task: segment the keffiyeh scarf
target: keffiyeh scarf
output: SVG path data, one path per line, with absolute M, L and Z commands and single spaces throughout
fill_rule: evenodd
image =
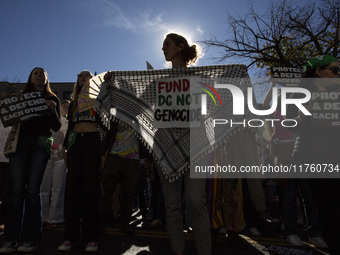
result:
M 245 116 L 233 116 L 232 95 L 228 89 L 216 89 L 224 105 L 216 106 L 212 100 L 208 100 L 207 107 L 207 114 L 201 117 L 201 127 L 193 128 L 157 128 L 153 125 L 156 101 L 156 82 L 161 79 L 179 77 L 200 77 L 202 82 L 212 84 L 216 83 L 223 84 L 233 84 L 240 88 L 246 96 L 247 87 L 251 87 L 251 83 L 245 65 L 221 65 L 217 66 L 208 66 L 183 68 L 137 71 L 112 71 L 110 81 L 102 83 L 94 105 L 95 110 L 100 114 L 105 125 L 109 127 L 112 120 L 118 119 L 122 122 L 132 127 L 153 155 L 166 176 L 171 181 L 177 179 L 189 166 L 191 162 L 198 159 L 201 155 L 218 147 L 223 145 L 228 139 L 230 135 L 237 132 L 243 128 L 241 125 L 231 127 L 230 125 L 213 125 L 213 119 L 233 119 L 233 121 L 255 118 L 245 107 Z

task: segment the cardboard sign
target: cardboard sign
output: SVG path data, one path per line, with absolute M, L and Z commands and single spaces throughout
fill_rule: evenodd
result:
M 296 87 L 300 85 L 300 80 L 302 72 L 302 70 L 298 68 L 288 67 L 271 67 L 271 72 L 273 76 L 276 83 L 282 86 L 289 87 Z
M 324 127 L 336 127 L 340 128 L 340 92 L 330 92 L 323 91 L 319 92 L 312 92 L 312 97 L 310 103 L 313 109 L 312 114 L 312 122 L 311 122 L 313 126 Z
M 5 128 L 0 121 L 0 162 L 8 162 L 8 158 L 5 157 L 3 153 L 3 151 L 6 141 L 11 129 L 10 127 Z
M 197 127 L 200 125 L 201 109 L 200 96 L 203 92 L 199 90 L 200 84 L 200 78 L 196 77 L 178 77 L 176 78 L 168 78 L 156 81 L 156 107 L 154 115 L 154 126 L 158 128 L 168 128 L 172 127 L 181 128 Z
M 44 116 L 52 114 L 52 112 L 48 106 L 46 105 L 45 100 L 42 96 L 42 92 L 31 92 L 22 94 L 22 97 L 15 97 L 17 96 L 12 97 L 4 98 L 0 100 L 0 116 L 4 127 L 11 126 L 19 122 L 27 121 L 27 120 Z

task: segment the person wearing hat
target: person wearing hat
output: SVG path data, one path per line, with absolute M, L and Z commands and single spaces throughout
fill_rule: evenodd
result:
M 308 225 L 307 231 L 309 236 L 309 242 L 320 248 L 328 248 L 328 244 L 324 241 L 321 221 L 319 219 L 319 213 L 323 210 L 322 206 L 329 203 L 330 199 L 329 195 L 334 197 L 333 203 L 337 203 L 339 208 L 339 179 L 318 179 L 326 175 L 321 176 L 320 173 L 305 171 L 308 169 L 302 169 L 305 174 L 306 178 L 311 178 L 312 182 L 308 179 L 290 179 L 290 188 L 282 189 L 283 211 L 285 230 L 284 232 L 288 242 L 294 245 L 301 246 L 302 242 L 297 234 L 296 191 L 299 190 L 302 197 L 305 208 Z M 306 116 L 294 105 L 289 105 L 287 111 L 286 119 L 295 119 L 298 124 L 293 130 L 296 134 L 296 138 L 292 158 L 292 164 L 299 166 L 305 167 L 312 164 L 316 165 L 325 164 L 339 165 L 340 147 L 338 142 L 340 139 L 340 133 L 338 128 L 334 126 L 327 126 L 324 124 L 317 124 L 316 120 L 311 116 Z M 307 89 L 312 93 L 323 92 L 340 91 L 339 80 L 339 63 L 336 57 L 328 55 L 322 55 L 310 59 L 305 66 L 301 86 Z M 311 105 L 304 106 L 312 113 L 314 111 Z M 332 189 L 332 193 L 323 191 L 330 188 Z M 324 201 L 323 204 L 319 203 L 317 205 L 316 201 Z M 315 195 L 319 196 L 317 200 L 313 199 Z M 334 221 L 340 221 L 335 216 Z M 298 94 L 291 96 L 297 98 Z M 312 190 L 317 191 L 313 193 Z

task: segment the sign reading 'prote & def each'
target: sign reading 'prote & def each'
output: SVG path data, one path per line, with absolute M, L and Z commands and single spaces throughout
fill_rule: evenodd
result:
M 31 119 L 43 116 L 50 115 L 52 112 L 48 106 L 47 106 L 43 97 L 42 92 L 28 92 L 30 93 L 25 93 L 20 97 L 15 96 L 4 98 L 0 100 L 0 117 L 4 127 L 11 126 L 19 122 L 22 122 Z

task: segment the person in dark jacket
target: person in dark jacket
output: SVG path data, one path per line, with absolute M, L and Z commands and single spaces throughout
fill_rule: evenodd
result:
M 44 173 L 52 148 L 52 135 L 50 130 L 57 131 L 61 128 L 59 102 L 58 98 L 51 90 L 47 73 L 42 67 L 35 67 L 30 74 L 24 89 L 18 96 L 21 98 L 22 94 L 41 91 L 47 105 L 51 110 L 51 114 L 46 116 L 42 116 L 24 121 L 20 125 L 20 132 L 17 147 L 15 152 L 9 154 L 10 192 L 8 206 L 6 213 L 4 235 L 5 245 L 0 249 L 0 253 L 10 253 L 16 250 L 24 252 L 31 252 L 37 248 L 42 234 L 41 204 L 40 189 Z
M 306 166 L 313 164 L 339 164 L 340 147 L 338 142 L 340 138 L 339 134 L 339 130 L 335 127 L 320 126 L 312 116 L 306 116 L 294 105 L 289 105 L 287 113 L 286 119 L 295 119 L 299 124 L 293 129 L 296 134 L 296 139 L 292 156 L 292 163 L 299 167 L 304 167 L 302 172 L 306 172 L 306 177 L 315 177 L 318 173 L 307 172 Z M 307 219 L 309 227 L 307 231 L 309 235 L 309 241 L 320 248 L 328 248 L 327 244 L 322 237 L 322 229 L 318 214 L 318 209 L 316 204 L 310 186 L 310 181 L 307 179 L 291 179 L 290 180 L 290 188 L 282 189 L 283 211 L 286 238 L 290 244 L 301 246 L 303 241 L 296 235 L 296 188 L 299 189 L 305 205 Z M 305 67 L 305 71 L 302 81 L 302 86 L 312 92 L 330 92 L 334 90 L 339 91 L 339 86 L 335 82 L 339 80 L 334 78 L 339 78 L 339 63 L 336 58 L 328 55 L 324 55 L 311 58 Z M 313 113 L 311 106 L 306 106 L 307 109 Z M 292 97 L 299 97 L 296 94 Z

